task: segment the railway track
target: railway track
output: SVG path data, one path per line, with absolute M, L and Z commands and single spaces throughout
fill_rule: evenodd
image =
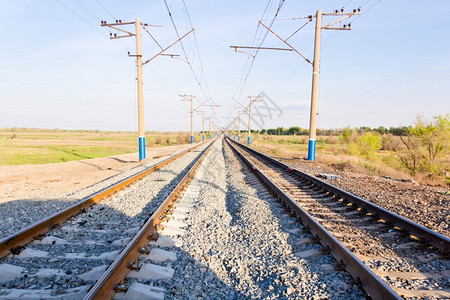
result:
M 212 148 L 185 194 L 178 205 L 182 207 L 182 213 L 175 212 L 159 233 L 158 241 L 152 243 L 152 251 L 156 252 L 151 261 L 165 270 L 170 269 L 166 276 L 155 278 L 150 274 L 140 274 L 142 270 L 133 274 L 127 278 L 134 290 L 145 285 L 153 287 L 154 297 L 159 299 L 230 299 L 365 299 L 365 293 L 356 286 L 347 285 L 351 278 L 346 271 L 334 270 L 331 265 L 334 259 L 328 254 L 310 257 L 294 252 L 301 238 L 310 235 L 302 232 L 295 218 L 286 213 L 282 206 L 259 181 L 251 170 L 238 162 L 236 157 L 226 144 L 219 141 Z M 163 237 L 167 238 L 171 242 L 159 241 Z
M 0 288 L 0 299 L 87 299 L 101 299 L 110 298 L 117 290 L 124 291 L 129 287 L 120 283 L 129 271 L 141 268 L 135 261 L 143 253 L 147 253 L 147 244 L 158 237 L 156 233 L 160 225 L 175 208 L 179 198 L 194 175 L 214 141 L 200 144 L 187 150 L 95 194 L 85 198 L 76 204 L 36 224 L 0 240 Z
M 2 240 L 12 242 L 7 246 L 0 244 L 6 253 L 0 261 L 0 299 L 124 299 L 187 299 L 191 297 L 214 299 L 280 298 L 363 299 L 366 293 L 375 299 L 430 298 L 448 298 L 448 238 L 439 241 L 440 236 L 428 231 L 423 234 L 415 233 L 421 240 L 405 233 L 395 221 L 387 218 L 375 218 L 370 206 L 364 209 L 351 204 L 351 199 L 342 191 L 327 191 L 320 181 L 313 178 L 311 183 L 298 171 L 260 155 L 245 147 L 238 149 L 220 140 L 208 145 L 201 145 L 179 158 L 154 169 L 132 185 L 125 183 L 115 192 L 101 191 L 108 198 L 89 208 L 81 208 L 82 212 L 63 221 L 51 221 L 53 225 L 44 225 L 48 232 L 29 237 L 30 243 L 19 242 L 20 233 Z M 423 242 L 429 234 L 433 235 L 435 247 Z M 310 215 L 321 223 L 316 224 L 309 220 Z M 81 201 L 91 200 L 99 195 L 94 195 Z M 332 236 L 326 236 L 322 231 L 331 232 Z
M 227 138 L 228 143 L 270 189 L 279 198 L 289 207 L 303 225 L 305 231 L 311 232 L 313 238 L 303 240 L 304 244 L 313 243 L 322 243 L 321 251 L 331 253 L 338 261 L 337 267 L 346 269 L 354 278 L 354 282 L 366 290 L 371 297 L 378 299 L 401 299 L 401 297 L 415 299 L 425 298 L 446 299 L 450 298 L 450 263 L 449 259 L 450 239 L 339 189 L 252 149 Z M 317 249 L 311 249 L 310 254 L 317 252 Z

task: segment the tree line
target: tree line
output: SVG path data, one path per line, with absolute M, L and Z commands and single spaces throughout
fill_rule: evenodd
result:
M 396 136 L 406 136 L 408 132 L 409 127 L 405 126 L 385 128 L 386 127 L 381 126 L 377 128 L 372 128 L 365 126 L 353 129 L 360 134 L 363 134 L 367 132 L 376 132 L 382 135 L 389 133 Z M 305 129 L 297 126 L 293 126 L 288 128 L 279 127 L 272 129 L 252 130 L 252 132 L 263 134 L 272 135 L 309 135 L 309 129 Z M 317 135 L 330 136 L 339 136 L 345 131 L 349 130 L 349 126 L 345 128 L 335 129 L 317 129 Z

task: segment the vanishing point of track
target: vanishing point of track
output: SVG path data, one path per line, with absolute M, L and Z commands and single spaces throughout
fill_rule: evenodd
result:
M 248 166 L 246 180 L 259 191 L 264 190 L 281 200 L 290 214 L 284 217 L 289 224 L 297 224 L 291 233 L 302 238 L 292 246 L 297 249 L 296 256 L 306 258 L 331 254 L 335 259 L 335 270 L 346 271 L 353 277 L 353 283 L 362 288 L 373 299 L 430 298 L 449 298 L 449 238 L 441 235 L 304 173 L 236 142 L 232 145 L 229 138 L 222 151 L 233 150 L 237 157 Z M 147 244 L 157 245 L 166 220 L 178 222 L 174 216 L 179 213 L 175 209 L 214 141 L 197 145 L 116 184 L 84 199 L 61 212 L 0 241 L 0 256 L 8 263 L 24 258 L 39 266 L 40 258 L 52 266 L 52 261 L 60 260 L 69 265 L 71 259 L 82 261 L 86 259 L 91 261 L 91 267 L 82 271 L 82 263 L 74 264 L 74 273 L 85 280 L 84 286 L 77 286 L 75 281 L 70 284 L 71 289 L 59 285 L 52 295 L 62 296 L 72 294 L 72 298 L 99 299 L 111 298 L 116 292 L 126 292 L 130 286 L 128 279 L 129 273 L 143 273 L 142 268 L 146 268 L 138 258 L 143 254 L 148 256 L 150 248 Z M 113 197 L 137 185 L 149 175 L 156 174 L 159 169 L 161 174 L 150 180 L 164 186 L 153 200 L 142 209 L 143 215 L 140 219 L 121 216 L 115 217 L 103 207 L 93 205 L 104 199 Z M 41 277 L 71 278 L 69 273 L 59 274 L 55 270 L 39 269 Z M 189 153 L 190 157 L 177 169 L 165 170 L 161 168 Z M 21 280 L 16 280 L 17 288 L 25 290 L 34 284 L 28 282 L 29 278 L 25 275 Z M 72 241 L 79 244 L 91 244 L 94 253 L 77 253 L 81 246 L 72 245 Z M 98 228 L 95 222 L 91 222 L 95 214 L 106 215 Z M 130 198 L 138 197 L 151 198 L 148 186 L 143 197 L 132 191 Z M 173 172 L 171 179 L 161 178 Z M 46 250 L 53 253 L 51 258 L 46 256 Z M 23 269 L 20 264 L 11 268 Z M 71 253 L 64 253 L 63 249 L 70 249 Z M 0 291 L 0 298 L 8 299 Z M 0 280 L 9 276 L 0 274 Z M 160 296 L 165 294 L 156 288 Z M 189 200 L 182 205 L 189 206 Z M 210 161 L 210 168 L 215 164 Z

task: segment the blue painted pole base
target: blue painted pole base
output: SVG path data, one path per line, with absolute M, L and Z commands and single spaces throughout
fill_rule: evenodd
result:
M 191 134 L 191 144 L 195 143 L 194 142 L 194 138 Z
M 238 141 L 240 141 L 240 136 L 238 136 Z
M 145 140 L 145 136 L 139 136 L 139 159 L 140 161 L 146 158 Z
M 250 140 L 251 140 L 249 135 L 247 139 L 247 144 L 250 145 Z
M 316 141 L 315 139 L 311 139 L 309 140 L 308 151 L 308 160 L 313 161 L 315 161 L 315 155 Z
M 203 142 L 205 140 L 205 136 L 203 134 L 202 138 Z

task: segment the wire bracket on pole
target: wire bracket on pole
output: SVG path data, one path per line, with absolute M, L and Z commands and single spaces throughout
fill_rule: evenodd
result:
M 236 46 L 230 46 L 230 48 L 234 48 L 235 52 L 243 53 L 248 55 L 254 58 L 255 58 L 255 55 L 252 54 L 248 52 L 244 51 L 237 50 L 238 48 L 242 48 L 244 47 Z
M 248 112 L 248 108 L 244 106 L 241 102 L 237 100 L 233 97 L 231 98 L 236 102 L 247 112 Z
M 164 49 L 162 50 L 151 58 L 144 62 L 143 65 L 147 64 L 149 62 L 166 51 L 167 50 L 180 41 L 185 37 L 191 33 L 194 32 L 195 29 L 193 27 L 191 30 L 177 40 L 173 43 Z
M 281 41 L 287 45 L 294 51 L 298 54 L 305 60 L 309 63 L 312 64 L 312 62 L 297 50 L 285 40 L 283 39 L 268 27 L 260 21 L 259 20 L 259 24 L 260 24 L 264 27 L 270 32 L 280 39 Z
M 361 15 L 361 8 L 355 9 L 353 9 L 353 12 L 348 13 L 344 12 L 344 11 L 343 7 L 341 10 L 335 10 L 335 12 L 331 13 L 322 13 L 323 16 L 341 16 L 343 17 L 326 25 L 322 27 L 321 28 L 321 29 L 334 30 L 351 30 L 351 23 L 347 24 L 345 24 L 341 27 L 333 27 L 334 24 L 341 22 L 344 20 L 349 18 L 354 15 Z M 311 20 L 316 17 L 312 15 L 308 15 L 310 16 L 292 18 L 293 20 L 300 19 L 309 19 L 309 21 L 313 21 Z
M 122 20 L 116 20 L 116 22 L 114 23 L 108 23 L 105 21 L 101 21 L 101 26 L 106 26 L 110 28 L 121 32 L 126 33 L 126 35 L 117 35 L 117 33 L 110 33 L 110 39 L 115 39 L 128 37 L 135 36 L 135 34 L 131 32 L 127 31 L 117 27 L 117 26 L 122 25 L 128 25 L 135 24 L 135 22 L 122 22 Z

